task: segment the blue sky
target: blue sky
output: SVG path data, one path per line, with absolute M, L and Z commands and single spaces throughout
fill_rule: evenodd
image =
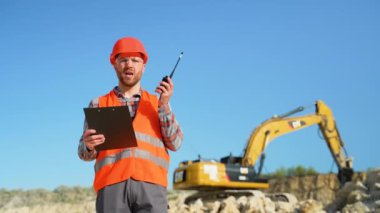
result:
M 93 163 L 79 160 L 76 150 L 82 130 L 84 116 L 83 110 L 92 98 L 106 93 L 118 83 L 109 61 L 109 55 L 116 40 L 125 36 L 134 36 L 143 41 L 150 57 L 142 83 L 144 88 L 152 92 L 162 77 L 170 72 L 180 52 L 184 50 L 184 56 L 174 76 L 175 92 L 171 104 L 185 136 L 183 145 L 178 152 L 172 153 L 169 179 L 180 161 L 195 159 L 200 155 L 205 158 L 216 159 L 230 154 L 240 155 L 253 129 L 274 114 L 280 114 L 302 105 L 311 105 L 318 99 L 322 100 L 332 109 L 348 152 L 354 159 L 354 169 L 360 171 L 380 166 L 380 159 L 375 156 L 380 148 L 378 135 L 380 76 L 380 2 L 375 0 L 361 1 L 342 0 L 332 1 L 249 1 L 245 0 L 233 1 L 199 1 L 16 1 L 1 1 L 0 7 L 0 96 L 3 100 L 0 106 L 0 136 L 2 169 L 0 173 L 0 188 L 43 188 L 52 189 L 61 185 L 76 186 L 91 186 L 93 178 Z M 323 173 L 336 172 L 336 167 L 324 141 L 318 137 L 318 130 L 316 126 L 275 139 L 268 147 L 264 172 L 272 172 L 281 166 L 288 167 L 300 165 L 313 167 Z M 313 108 L 304 113 L 313 113 Z

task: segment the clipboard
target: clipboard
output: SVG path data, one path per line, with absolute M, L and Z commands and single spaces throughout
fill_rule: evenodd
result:
M 105 137 L 105 143 L 95 146 L 96 151 L 124 148 L 136 147 L 137 143 L 128 106 L 116 106 L 114 107 L 87 108 L 84 108 L 84 111 L 88 126 L 89 129 L 95 129 L 97 134 L 103 134 Z

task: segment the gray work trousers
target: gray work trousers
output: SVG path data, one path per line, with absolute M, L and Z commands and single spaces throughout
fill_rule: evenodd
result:
M 98 191 L 96 203 L 96 212 L 99 213 L 164 213 L 168 212 L 167 191 L 165 187 L 158 185 L 150 183 L 128 179 L 128 180 L 115 184 L 107 186 L 104 188 Z

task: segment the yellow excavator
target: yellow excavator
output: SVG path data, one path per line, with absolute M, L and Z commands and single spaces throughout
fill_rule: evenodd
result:
M 265 156 L 265 149 L 272 140 L 282 135 L 289 133 L 314 125 L 318 125 L 326 143 L 338 168 L 338 179 L 342 185 L 346 182 L 351 180 L 354 172 L 352 166 L 352 160 L 348 155 L 341 137 L 331 110 L 323 101 L 319 100 L 315 102 L 315 113 L 301 116 L 291 116 L 297 113 L 304 111 L 306 107 L 299 107 L 285 114 L 273 117 L 265 121 L 255 128 L 250 137 L 245 148 L 243 156 L 234 156 L 230 155 L 222 158 L 220 161 L 214 160 L 206 160 L 199 157 L 197 160 L 181 162 L 174 172 L 173 181 L 173 188 L 181 190 L 215 191 L 217 195 L 222 189 L 224 194 L 229 189 L 231 193 L 224 195 L 235 194 L 241 194 L 242 190 L 265 189 L 269 187 L 268 180 L 260 176 Z M 258 166 L 256 164 L 259 159 Z

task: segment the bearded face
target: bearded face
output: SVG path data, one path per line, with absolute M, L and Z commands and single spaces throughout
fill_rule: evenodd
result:
M 114 66 L 117 76 L 121 85 L 127 88 L 131 88 L 139 84 L 142 77 L 142 75 L 145 69 L 145 65 L 140 57 L 118 57 L 115 62 Z

